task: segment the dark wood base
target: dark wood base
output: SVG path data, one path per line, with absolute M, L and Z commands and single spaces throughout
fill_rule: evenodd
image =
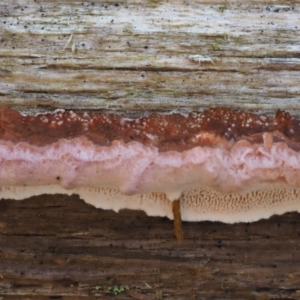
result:
M 143 212 L 133 211 L 124 211 L 117 213 L 96 209 L 86 204 L 76 196 L 69 197 L 61 195 L 45 195 L 21 201 L 0 200 L 0 295 L 5 299 L 84 299 L 98 297 L 98 299 L 114 299 L 113 290 L 118 294 L 115 299 L 231 299 L 300 299 L 300 214 L 292 213 L 249 224 L 239 224 L 231 225 L 214 222 L 188 223 L 183 222 L 184 240 L 179 245 L 174 237 L 173 221 L 163 218 L 148 217 Z

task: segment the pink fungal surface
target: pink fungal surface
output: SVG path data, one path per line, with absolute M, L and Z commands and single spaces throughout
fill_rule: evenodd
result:
M 30 115 L 24 115 L 17 111 L 7 108 L 0 108 L 0 198 L 22 199 L 35 195 L 46 193 L 54 193 L 77 194 L 87 202 L 97 207 L 118 210 L 125 208 L 145 210 L 146 214 L 173 218 L 171 201 L 180 199 L 182 219 L 190 221 L 215 220 L 226 222 L 252 221 L 293 210 L 300 211 L 300 121 L 283 111 L 279 111 L 274 118 L 223 108 L 215 108 L 199 113 L 192 113 L 186 116 L 179 114 L 161 115 L 157 114 L 137 119 L 128 119 L 112 114 L 77 112 L 59 110 L 49 113 Z

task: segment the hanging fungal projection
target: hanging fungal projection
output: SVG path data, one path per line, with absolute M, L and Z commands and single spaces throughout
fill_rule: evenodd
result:
M 125 208 L 142 210 L 151 216 L 163 216 L 190 221 L 210 220 L 231 223 L 252 221 L 291 211 L 300 211 L 300 120 L 283 111 L 278 111 L 274 118 L 257 114 L 223 108 L 213 108 L 202 112 L 186 114 L 153 114 L 149 116 L 133 119 L 128 119 L 118 115 L 92 112 L 78 112 L 58 110 L 52 112 L 33 115 L 27 115 L 9 108 L 0 108 L 0 198 L 23 199 L 34 195 L 64 193 L 69 195 L 77 194 L 88 203 L 100 208 L 118 211 Z

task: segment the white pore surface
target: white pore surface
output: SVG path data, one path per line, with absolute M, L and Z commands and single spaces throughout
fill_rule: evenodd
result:
M 147 214 L 172 218 L 171 200 L 181 198 L 182 219 L 190 221 L 213 220 L 227 222 L 252 221 L 279 213 L 300 209 L 300 154 L 287 147 L 285 143 L 278 143 L 263 145 L 255 145 L 242 141 L 229 148 L 198 147 L 182 152 L 171 151 L 160 153 L 157 148 L 136 142 L 127 143 L 115 142 L 109 147 L 98 146 L 82 137 L 70 140 L 61 140 L 56 143 L 43 147 L 34 146 L 24 143 L 13 144 L 5 141 L 0 142 L 1 165 L 0 174 L 1 198 L 23 199 L 35 195 L 53 193 L 77 194 L 87 202 L 99 208 L 118 210 L 124 208 L 144 210 Z
M 180 199 L 181 213 L 182 220 L 187 221 L 219 221 L 228 223 L 243 222 L 250 222 L 269 217 L 275 214 L 280 214 L 291 211 L 296 211 L 300 212 L 300 189 L 279 188 L 270 190 L 263 190 L 245 193 L 231 193 L 227 194 L 207 188 L 195 189 L 184 192 Z M 169 219 L 173 219 L 172 206 L 172 202 L 167 199 L 166 194 L 153 192 L 128 196 L 121 193 L 116 189 L 110 188 L 82 187 L 71 190 L 67 190 L 57 185 L 50 185 L 46 186 L 26 187 L 0 187 L 0 198 L 21 200 L 33 196 L 44 194 L 66 194 L 68 195 L 77 194 L 88 203 L 98 208 L 107 209 L 111 209 L 117 212 L 122 209 L 143 210 L 147 215 L 152 216 L 168 217 Z

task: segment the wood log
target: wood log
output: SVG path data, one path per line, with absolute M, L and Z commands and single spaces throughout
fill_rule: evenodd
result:
M 139 116 L 151 112 L 187 112 L 215 106 L 223 106 L 273 114 L 278 109 L 284 109 L 297 116 L 300 111 L 300 69 L 299 20 L 300 4 L 296 1 L 257 0 L 246 2 L 230 0 L 179 1 L 145 0 L 76 2 L 49 0 L 5 0 L 0 2 L 0 105 L 15 107 L 28 112 L 43 111 L 58 108 L 81 110 L 101 110 L 131 116 Z M 299 299 L 300 264 L 299 259 L 299 214 L 292 213 L 249 224 L 228 225 L 216 222 L 183 223 L 184 241 L 178 246 L 173 233 L 173 222 L 163 218 L 149 218 L 143 212 L 123 211 L 118 214 L 90 207 L 77 197 L 43 195 L 20 202 L 8 200 L 0 200 L 0 296 L 4 299 L 79 299 L 93 298 L 112 299 L 114 293 L 120 299 Z
M 272 113 L 279 108 L 299 113 L 300 76 L 299 41 L 299 4 L 291 1 L 286 4 L 263 0 L 242 3 L 233 0 L 224 2 L 220 0 L 183 2 L 173 1 L 107 1 L 81 2 L 48 0 L 44 1 L 13 0 L 0 2 L 1 37 L 0 42 L 1 105 L 19 106 L 23 109 L 57 107 L 73 109 L 99 109 L 126 112 L 193 110 L 219 105 L 251 110 L 261 110 Z
M 124 211 L 117 213 L 96 209 L 86 204 L 76 196 L 49 196 L 45 195 L 22 201 L 2 200 L 0 206 L 0 295 L 7 299 L 19 299 L 23 297 L 27 299 L 78 299 L 97 297 L 104 299 L 112 299 L 114 288 L 126 287 L 148 299 L 293 299 L 299 299 L 300 264 L 299 259 L 300 244 L 299 239 L 300 214 L 287 214 L 249 224 L 243 223 L 232 225 L 217 222 L 183 223 L 184 241 L 178 245 L 173 232 L 173 224 L 169 219 L 149 217 L 142 212 Z M 138 299 L 129 295 L 124 291 L 117 295 L 116 299 Z

